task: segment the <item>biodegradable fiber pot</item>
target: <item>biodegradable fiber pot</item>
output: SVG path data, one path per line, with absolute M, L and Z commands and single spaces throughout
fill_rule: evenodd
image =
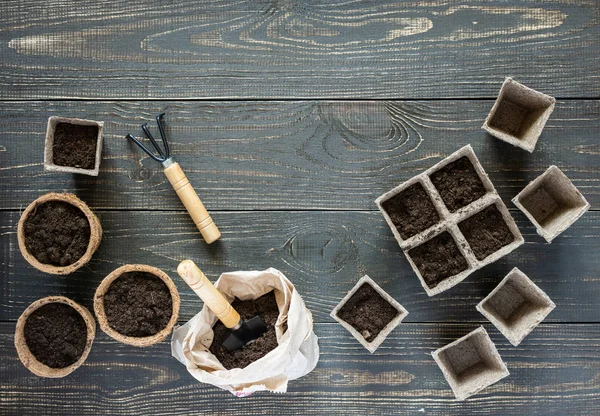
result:
M 292 283 L 278 270 L 271 268 L 263 271 L 241 271 L 222 274 L 214 285 L 230 303 L 236 298 L 242 301 L 253 300 L 273 291 L 279 312 L 275 327 L 278 346 L 265 355 L 244 367 L 227 370 L 210 350 L 214 335 L 213 326 L 219 318 L 204 304 L 202 311 L 184 325 L 174 331 L 172 339 L 172 355 L 186 366 L 189 372 L 200 382 L 207 383 L 228 391 L 239 397 L 246 396 L 258 391 L 286 392 L 288 381 L 299 378 L 311 372 L 317 364 L 319 356 L 319 349 L 316 336 L 313 331 L 312 315 Z
M 176 286 L 168 275 L 159 269 L 148 265 L 136 264 L 128 264 L 118 268 L 105 277 L 95 292 L 94 301 L 94 310 L 99 323 L 101 330 L 114 339 L 125 344 L 141 347 L 149 346 L 162 341 L 169 335 L 178 319 L 180 304 L 180 298 Z M 105 297 L 111 286 L 118 279 L 126 273 L 148 273 L 156 277 L 162 281 L 168 289 L 171 298 L 172 308 L 172 313 L 170 318 L 164 327 L 157 332 L 146 336 L 136 336 L 126 335 L 119 332 L 112 326 L 106 312 Z
M 44 169 L 48 171 L 63 172 L 81 174 L 92 176 L 98 176 L 101 162 L 103 122 L 74 118 L 68 118 L 52 116 L 48 121 L 45 143 L 44 160 Z
M 19 358 L 25 367 L 37 376 L 51 378 L 57 378 L 64 377 L 71 373 L 84 363 L 91 349 L 95 334 L 95 321 L 92 314 L 84 307 L 65 297 L 59 296 L 50 296 L 38 300 L 28 306 L 18 319 L 15 332 L 15 345 Z M 32 313 L 41 307 L 52 303 L 59 303 L 68 305 L 77 311 L 81 316 L 85 322 L 87 339 L 82 353 L 78 359 L 72 364 L 62 368 L 53 368 L 39 361 L 30 350 L 27 344 L 25 334 L 25 324 Z
M 76 196 L 68 193 L 48 193 L 33 201 L 25 210 L 22 214 L 19 222 L 17 232 L 19 249 L 27 262 L 37 269 L 50 274 L 65 275 L 73 272 L 88 263 L 94 253 L 98 249 L 102 236 L 102 228 L 98 218 L 85 203 Z M 40 262 L 28 248 L 25 232 L 25 224 L 29 218 L 37 212 L 39 207 L 53 201 L 58 201 L 67 203 L 77 208 L 84 214 L 88 221 L 90 229 L 89 241 L 85 253 L 73 263 L 63 266 L 45 263 Z

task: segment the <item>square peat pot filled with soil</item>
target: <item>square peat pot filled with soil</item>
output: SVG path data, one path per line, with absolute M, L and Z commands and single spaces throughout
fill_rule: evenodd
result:
M 477 310 L 493 323 L 496 327 L 514 346 L 518 346 L 522 341 L 556 306 L 551 299 L 533 282 L 522 272 L 518 268 L 514 268 L 487 297 L 482 300 L 477 306 Z
M 76 173 L 94 176 L 98 176 L 101 159 L 103 122 L 73 118 L 49 117 L 45 141 L 44 164 L 44 169 L 48 171 Z
M 423 287 L 430 297 L 450 288 L 463 280 L 466 276 L 472 272 L 470 265 L 455 238 L 450 231 L 443 231 L 443 232 L 423 243 L 411 249 L 407 253 L 407 257 L 413 269 L 419 278 Z
M 509 372 L 492 341 L 484 328 L 480 327 L 467 335 L 433 352 L 432 355 L 450 386 L 457 399 L 463 400 L 508 376 Z
M 463 148 L 458 152 L 444 160 L 432 168 L 429 177 L 431 181 L 449 212 L 454 213 L 463 208 L 482 198 L 488 193 L 495 193 L 495 189 L 480 164 L 470 146 Z
M 408 311 L 397 302 L 372 280 L 369 276 L 364 275 L 333 310 L 330 315 L 345 328 L 371 353 L 375 352 L 391 331 L 408 315 Z
M 565 174 L 557 167 L 553 165 L 548 170 L 525 187 L 512 201 L 529 219 L 536 227 L 538 233 L 550 243 L 555 238 L 569 227 L 589 209 L 590 205 Z
M 487 264 L 496 260 L 512 251 L 525 242 L 519 231 L 513 219 L 503 203 L 494 203 L 471 215 L 458 223 L 458 228 L 468 243 L 476 259 L 480 262 Z
M 414 236 L 427 230 L 441 221 L 440 215 L 429 193 L 426 189 L 422 181 L 417 178 L 406 182 L 383 195 L 376 200 L 376 203 L 397 240 L 400 244 Z
M 495 137 L 530 152 L 533 151 L 544 127 L 555 106 L 555 98 L 529 88 L 508 77 L 503 84 L 496 101 L 482 127 L 486 131 Z

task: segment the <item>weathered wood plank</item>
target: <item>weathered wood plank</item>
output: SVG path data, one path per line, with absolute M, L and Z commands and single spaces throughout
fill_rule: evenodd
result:
M 222 415 L 358 415 L 412 415 L 416 414 L 447 415 L 491 414 L 514 415 L 591 415 L 599 412 L 598 379 L 600 375 L 600 359 L 597 353 L 600 342 L 600 325 L 543 324 L 534 331 L 519 348 L 514 348 L 494 329 L 488 328 L 511 373 L 509 377 L 465 402 L 456 401 L 429 353 L 473 329 L 476 325 L 403 324 L 393 331 L 376 353 L 371 355 L 338 324 L 316 324 L 315 331 L 320 338 L 321 358 L 317 368 L 306 377 L 290 382 L 288 394 L 282 395 L 260 393 L 242 400 L 211 386 L 200 384 L 190 376 L 184 366 L 171 357 L 167 341 L 143 350 L 117 343 L 102 333 L 98 335 L 86 364 L 65 379 L 40 379 L 28 372 L 18 360 L 13 345 L 14 324 L 0 323 L 0 404 L 3 414 L 36 415 L 68 415 L 90 414 L 171 416 L 189 414 Z
M 123 138 L 127 132 L 141 133 L 139 125 L 162 111 L 167 111 L 168 130 L 172 139 L 172 150 L 210 210 L 334 209 L 373 210 L 377 196 L 427 168 L 463 145 L 471 144 L 506 202 L 551 164 L 556 164 L 571 178 L 596 209 L 600 207 L 600 147 L 597 136 L 600 126 L 600 101 L 559 101 L 534 153 L 530 154 L 491 137 L 480 128 L 493 102 L 485 101 L 382 102 L 367 101 L 227 102 L 3 102 L 0 106 L 0 209 L 20 209 L 46 191 L 75 191 L 95 209 L 153 209 L 182 210 L 182 206 L 161 171 L 161 167 Z M 43 147 L 47 118 L 51 114 L 105 120 L 105 142 L 101 172 L 99 178 L 42 172 Z
M 474 308 L 514 266 L 518 266 L 546 291 L 558 306 L 547 319 L 551 322 L 600 322 L 598 299 L 600 295 L 600 259 L 597 255 L 597 243 L 600 236 L 600 211 L 589 212 L 549 246 L 535 232 L 533 226 L 520 212 L 515 217 L 527 243 L 506 257 L 474 274 L 453 289 L 432 298 L 427 297 L 379 212 L 218 212 L 212 215 L 224 235 L 219 242 L 207 247 L 185 212 L 151 212 L 99 212 L 104 231 L 103 242 L 87 268 L 65 277 L 46 275 L 29 266 L 18 251 L 16 233 L 19 212 L 0 212 L 0 266 L 0 321 L 16 320 L 29 303 L 44 296 L 63 294 L 91 307 L 93 294 L 98 284 L 109 272 L 126 263 L 145 263 L 161 268 L 171 275 L 178 286 L 182 299 L 181 320 L 187 320 L 200 310 L 201 302 L 177 275 L 175 271 L 179 262 L 187 257 L 195 260 L 212 280 L 216 279 L 221 272 L 237 270 L 262 270 L 272 266 L 285 273 L 297 287 L 313 314 L 316 322 L 332 322 L 328 314 L 360 277 L 366 272 L 409 311 L 408 322 L 482 322 L 486 320 Z
M 339 0 L 320 1 L 258 0 L 170 1 L 168 6 L 149 0 L 96 0 L 40 2 L 36 0 L 4 0 L 0 10 L 0 99 L 66 98 L 303 98 L 419 98 L 494 97 L 504 76 L 510 75 L 533 87 L 560 97 L 597 98 L 600 94 L 599 65 L 600 17 L 596 1 L 549 0 L 392 2 L 381 0 L 367 2 Z

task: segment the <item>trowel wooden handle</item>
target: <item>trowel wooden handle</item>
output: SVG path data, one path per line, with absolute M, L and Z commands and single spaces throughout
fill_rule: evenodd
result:
M 184 260 L 179 265 L 177 269 L 178 273 L 183 279 L 215 314 L 227 328 L 234 328 L 240 321 L 240 315 L 233 308 L 221 293 L 217 290 L 192 260 Z
M 208 245 L 220 238 L 221 234 L 195 191 L 178 163 L 175 162 L 164 169 L 164 172 L 189 214 Z

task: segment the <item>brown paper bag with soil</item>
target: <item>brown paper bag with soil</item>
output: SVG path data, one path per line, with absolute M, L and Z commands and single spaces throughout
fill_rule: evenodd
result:
M 258 391 L 286 392 L 288 381 L 304 376 L 313 370 L 319 360 L 319 349 L 316 336 L 313 331 L 312 315 L 292 283 L 278 270 L 271 268 L 264 271 L 241 271 L 222 274 L 215 284 L 218 290 L 231 302 L 236 298 L 240 301 L 254 300 L 273 291 L 279 314 L 274 326 L 278 345 L 264 356 L 242 368 L 227 369 L 211 351 L 211 345 L 215 336 L 213 328 L 218 319 L 210 309 L 204 306 L 201 312 L 184 325 L 174 330 L 172 340 L 172 355 L 185 365 L 190 373 L 198 380 L 229 391 L 238 397 L 246 396 Z

